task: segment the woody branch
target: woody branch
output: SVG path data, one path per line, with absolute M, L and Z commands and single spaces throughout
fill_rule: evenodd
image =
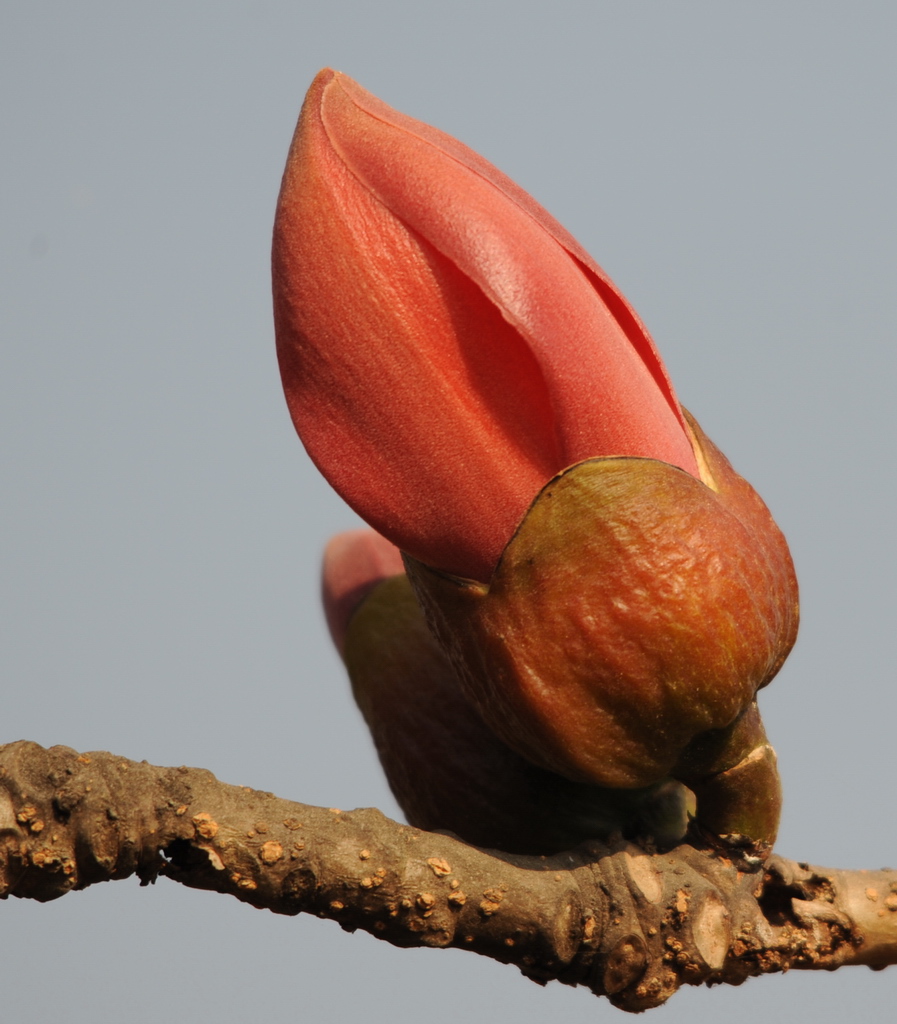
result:
M 514 856 L 472 847 L 449 835 L 425 832 L 393 822 L 374 809 L 346 811 L 297 804 L 254 789 L 223 784 L 205 769 L 158 767 L 101 752 L 87 754 L 23 741 L 0 747 L 0 894 L 47 901 L 92 884 L 137 875 L 145 885 L 162 875 L 192 887 L 227 893 L 251 905 L 283 914 L 307 913 L 337 921 L 346 931 L 361 929 L 398 946 L 459 947 L 514 965 L 534 981 L 585 985 L 624 1010 L 638 1011 L 661 1004 L 683 984 L 739 983 L 751 976 L 794 968 L 829 969 L 855 964 L 878 968 L 897 962 L 897 871 L 838 871 L 772 857 L 761 871 L 747 872 L 722 851 L 685 843 L 663 854 L 619 840 L 587 844 L 551 857 Z

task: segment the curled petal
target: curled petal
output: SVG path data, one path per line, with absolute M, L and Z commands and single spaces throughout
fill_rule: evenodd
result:
M 548 478 L 575 462 L 601 455 L 632 455 L 660 459 L 698 476 L 696 460 L 678 403 L 649 335 L 604 273 L 553 219 L 506 177 L 459 142 L 388 107 L 344 76 L 324 70 L 309 91 L 288 161 L 278 206 L 273 253 L 278 351 L 288 405 L 309 453 L 336 489 L 379 532 L 423 562 L 466 577 L 488 581 L 502 550 L 531 501 Z

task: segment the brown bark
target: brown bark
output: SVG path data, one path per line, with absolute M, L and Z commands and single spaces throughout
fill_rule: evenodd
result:
M 189 886 L 228 893 L 252 905 L 284 914 L 310 913 L 338 921 L 345 930 L 363 929 L 398 946 L 457 946 L 515 965 L 532 980 L 585 985 L 623 1009 L 637 1011 L 661 1004 L 683 984 L 738 984 L 750 976 L 793 968 L 882 967 L 897 962 L 897 871 L 836 871 L 774 857 L 755 870 L 726 851 L 695 843 L 661 853 L 620 841 L 587 844 L 551 857 L 514 856 L 468 846 L 451 836 L 398 825 L 373 809 L 346 812 L 293 803 L 264 792 L 219 783 L 207 770 L 186 768 L 161 768 L 104 753 L 79 754 L 67 747 L 44 748 L 25 741 L 0 747 L 0 894 L 46 901 L 91 884 L 137 874 L 145 884 L 163 875 Z

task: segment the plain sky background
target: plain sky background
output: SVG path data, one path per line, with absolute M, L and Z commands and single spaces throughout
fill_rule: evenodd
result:
M 527 188 L 582 241 L 631 299 L 654 334 L 684 403 L 767 501 L 790 540 L 802 585 L 804 622 L 797 650 L 761 702 L 787 787 L 780 853 L 820 864 L 874 868 L 897 862 L 897 821 L 892 792 L 897 724 L 895 672 L 897 437 L 895 127 L 897 9 L 892 2 L 637 2 L 360 2 L 0 2 L 0 395 L 2 507 L 2 740 L 27 739 L 211 769 L 223 780 L 326 806 L 377 806 L 397 816 L 317 606 L 317 562 L 326 537 L 357 522 L 311 466 L 288 421 L 274 357 L 269 288 L 270 227 L 284 159 L 305 90 L 319 66 L 335 65 L 396 107 L 460 137 Z M 44 906 L 11 899 L 0 906 L 2 1018 L 21 1024 L 213 1020 L 504 1022 L 623 1020 L 610 1005 L 556 984 L 541 990 L 511 969 L 460 952 L 402 951 L 315 919 L 278 917 L 164 881 L 144 890 L 131 881 L 97 887 Z M 897 972 L 858 969 L 757 979 L 739 989 L 685 990 L 651 1021 L 893 1021 Z

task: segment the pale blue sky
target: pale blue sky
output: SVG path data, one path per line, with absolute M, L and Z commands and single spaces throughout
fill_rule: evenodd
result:
M 897 826 L 887 794 L 894 767 L 893 621 L 897 610 L 895 286 L 895 8 L 888 2 L 659 2 L 445 3 L 381 1 L 120 4 L 3 3 L 0 13 L 0 395 L 2 502 L 3 735 L 212 769 L 222 779 L 329 806 L 376 806 L 397 815 L 317 609 L 317 560 L 327 535 L 357 522 L 310 465 L 288 422 L 274 359 L 268 276 L 270 225 L 283 162 L 305 89 L 319 66 L 336 65 L 393 105 L 460 137 L 520 181 L 581 240 L 633 301 L 657 340 L 683 401 L 768 503 L 791 541 L 803 590 L 804 624 L 796 652 L 761 702 L 787 787 L 780 852 L 818 863 L 867 868 L 897 862 Z M 580 990 L 535 987 L 511 970 L 464 953 L 403 952 L 310 918 L 287 920 L 163 881 L 149 890 L 118 882 L 46 905 L 3 903 L 3 1016 L 22 1024 L 155 1021 L 162 1015 L 198 1020 L 418 1021 L 592 1022 L 618 1013 Z M 897 973 L 856 970 L 755 980 L 739 990 L 687 991 L 655 1015 L 664 1021 L 893 1020 Z

